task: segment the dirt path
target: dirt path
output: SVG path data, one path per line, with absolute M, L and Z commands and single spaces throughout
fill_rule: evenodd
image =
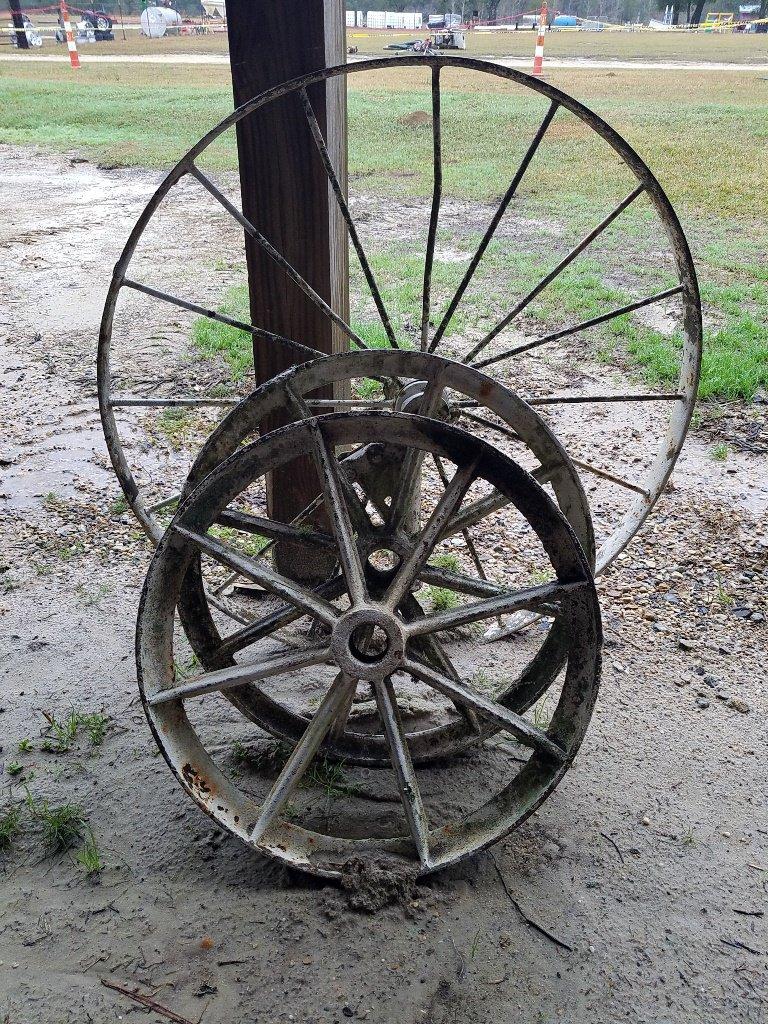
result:
M 89 881 L 72 853 L 48 854 L 39 822 L 23 808 L 24 833 L 0 859 L 0 1018 L 11 1024 L 106 1024 L 139 1011 L 101 979 L 142 991 L 191 1021 L 224 1024 L 237 1020 L 331 1024 L 349 1019 L 402 1024 L 472 1024 L 479 1020 L 533 1024 L 694 1024 L 762 1024 L 766 1009 L 768 859 L 765 582 L 768 566 L 764 456 L 744 452 L 724 467 L 704 458 L 710 440 L 695 438 L 649 529 L 601 585 L 606 633 L 604 682 L 597 712 L 577 763 L 553 797 L 510 839 L 464 866 L 441 874 L 371 916 L 353 910 L 343 892 L 285 872 L 214 829 L 177 786 L 154 749 L 136 691 L 132 641 L 139 589 L 150 553 L 129 518 L 120 513 L 96 414 L 93 364 L 98 317 L 111 265 L 158 175 L 137 171 L 109 171 L 27 150 L 0 147 L 0 174 L 22 181 L 36 203 L 0 215 L 0 249 L 4 268 L 0 331 L 4 434 L 0 447 L 0 614 L 1 808 L 32 798 L 82 806 L 107 864 L 96 881 Z M 241 272 L 226 226 L 204 207 L 192 217 L 175 206 L 140 255 L 144 270 L 211 300 Z M 138 305 L 125 307 L 132 385 L 188 354 L 186 322 L 169 317 L 150 322 Z M 44 711 L 62 720 L 72 707 L 111 716 L 104 744 L 93 747 L 82 731 L 66 753 L 41 751 Z M 478 649 L 478 664 L 490 670 L 513 663 L 520 651 L 514 642 Z M 315 794 L 334 816 L 356 810 L 350 796 Z M 138 424 L 135 455 L 151 451 Z M 239 735 L 221 718 L 222 744 Z
M 595 59 L 589 58 L 546 58 L 546 66 L 554 69 L 615 70 L 683 71 L 728 72 L 765 72 L 768 68 L 768 63 L 749 63 L 694 61 L 659 61 Z M 143 63 L 169 65 L 229 65 L 229 57 L 225 54 L 165 54 L 97 55 L 80 53 L 81 63 Z M 500 57 L 478 55 L 478 58 L 507 67 L 530 69 L 533 58 Z M 61 63 L 63 58 L 57 55 L 40 55 L 20 56 L 16 54 L 0 54 L 0 61 L 10 61 L 21 60 L 40 63 Z

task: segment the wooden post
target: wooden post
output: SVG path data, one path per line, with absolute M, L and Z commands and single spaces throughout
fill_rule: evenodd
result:
M 9 6 L 16 38 L 18 48 L 23 49 L 29 49 L 29 42 L 26 33 L 20 4 L 20 0 L 9 0 Z
M 243 212 L 339 315 L 348 320 L 348 249 L 346 228 L 338 210 L 301 105 L 298 92 L 276 101 L 237 124 L 237 137 Z M 228 33 L 235 105 L 239 105 L 271 86 L 346 60 L 344 2 L 332 0 L 227 0 Z M 245 236 L 252 323 L 329 353 L 346 350 L 347 339 L 250 237 Z M 312 87 L 308 93 L 343 188 L 347 177 L 345 80 L 340 77 Z M 310 459 L 292 463 L 288 471 L 275 474 L 268 487 L 269 514 L 281 521 L 289 521 L 318 494 L 318 481 Z M 308 547 L 280 544 L 277 549 L 281 570 L 300 580 L 327 576 L 328 564 L 310 565 Z M 254 341 L 256 382 L 264 382 L 297 361 L 289 352 Z M 271 430 L 291 419 L 289 414 L 273 417 L 264 427 Z

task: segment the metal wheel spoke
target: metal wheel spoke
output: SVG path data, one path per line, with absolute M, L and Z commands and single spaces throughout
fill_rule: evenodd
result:
M 122 286 L 148 295 L 217 322 L 236 328 L 252 335 L 253 337 L 287 346 L 293 350 L 304 359 L 313 359 L 323 354 L 319 350 L 306 345 L 284 336 L 236 319 L 162 291 L 126 278 L 122 282 Z
M 237 686 L 262 680 L 322 663 L 329 657 L 330 652 L 328 646 L 318 646 L 307 649 L 282 653 L 252 664 L 232 666 L 219 670 L 211 671 L 190 679 L 179 685 L 158 693 L 149 698 L 148 703 L 153 706 L 177 699 L 184 700 L 213 692 L 218 692 Z
M 488 581 L 487 578 L 479 578 L 434 566 L 428 563 L 418 571 L 417 579 L 421 582 L 449 589 L 455 592 L 477 597 L 497 596 L 506 592 L 506 588 Z
M 487 366 L 504 359 L 530 351 L 546 344 L 575 334 L 584 330 L 664 300 L 684 291 L 681 285 L 633 302 L 570 327 L 549 334 L 525 344 L 517 346 L 471 364 L 478 368 Z
M 237 405 L 241 399 L 235 398 L 181 397 L 173 398 L 148 398 L 127 396 L 122 398 L 110 399 L 111 408 L 134 407 L 160 408 L 171 407 L 229 407 Z
M 559 106 L 558 102 L 553 100 L 544 118 L 526 152 L 517 171 L 491 220 L 458 288 L 446 310 L 429 347 L 430 352 L 434 351 L 442 338 L 466 290 L 473 278 L 477 268 L 501 221 L 509 205 Z
M 348 337 L 361 349 L 369 348 L 364 341 L 328 304 L 311 286 L 306 280 L 289 262 L 227 198 L 205 174 L 192 164 L 190 172 L 239 224 L 250 237 L 262 248 L 309 299 Z
M 656 394 L 652 393 L 640 394 L 634 394 L 571 396 L 553 396 L 529 398 L 524 399 L 528 405 L 534 406 L 541 405 L 568 404 L 611 403 L 619 402 L 623 403 L 669 401 L 686 401 L 686 396 L 679 393 L 666 393 Z
M 422 867 L 430 867 L 429 844 L 428 840 L 429 824 L 409 750 L 406 736 L 391 679 L 376 681 L 374 687 L 377 704 L 389 748 L 393 768 L 403 808 L 414 845 Z
M 387 528 L 392 531 L 404 528 L 408 513 L 412 509 L 419 489 L 421 468 L 424 454 L 421 450 L 409 446 L 405 452 L 399 481 L 392 499 L 387 520 Z M 438 409 L 445 387 L 443 374 L 437 373 L 427 384 L 418 406 L 419 415 L 433 417 Z
M 268 615 L 247 623 L 243 628 L 232 633 L 223 639 L 215 652 L 214 659 L 218 661 L 228 658 L 252 644 L 276 632 L 307 614 L 304 610 L 284 603 Z M 315 592 L 318 596 L 332 601 L 341 595 L 345 588 L 342 576 L 337 576 L 318 587 Z
M 327 511 L 335 538 L 342 569 L 347 582 L 350 597 L 353 604 L 367 600 L 367 588 L 347 504 L 342 494 L 343 488 L 340 469 L 334 454 L 329 448 L 320 426 L 316 420 L 311 420 L 310 425 L 313 441 L 315 459 L 322 486 Z
M 480 620 L 521 611 L 535 611 L 541 614 L 556 614 L 559 609 L 559 601 L 566 595 L 586 585 L 583 581 L 569 583 L 553 583 L 509 592 L 444 612 L 434 613 L 405 624 L 404 629 L 408 638 L 425 633 L 439 632 L 452 629 Z
M 464 356 L 462 361 L 471 364 L 475 357 L 529 305 L 560 273 L 612 223 L 647 187 L 642 182 L 605 218 L 587 235 L 522 299 L 514 307 L 497 325 Z
M 458 469 L 437 504 L 427 523 L 416 540 L 410 554 L 403 562 L 383 599 L 383 604 L 393 610 L 406 595 L 414 582 L 419 571 L 429 557 L 451 518 L 460 504 L 474 479 L 478 459 Z
M 431 289 L 434 255 L 442 192 L 442 154 L 441 119 L 440 65 L 432 65 L 432 96 L 433 162 L 433 191 L 425 259 L 423 286 L 421 327 L 421 349 L 426 351 L 428 344 L 431 298 Z
M 417 662 L 408 660 L 404 665 L 404 670 L 446 696 L 467 704 L 483 717 L 488 719 L 500 728 L 512 734 L 524 744 L 548 755 L 561 763 L 567 758 L 567 752 L 544 733 L 525 719 L 492 700 L 474 692 L 462 684 Z
M 507 506 L 512 500 L 495 488 L 489 494 L 468 505 L 466 509 L 449 521 L 439 539 L 444 540 L 477 524 L 489 515 Z
M 462 529 L 461 534 L 476 570 L 483 584 L 488 583 L 488 579 L 480 556 L 469 532 L 467 529 Z M 442 461 L 439 456 L 433 454 L 432 458 L 444 487 L 447 482 L 447 476 Z M 500 629 L 502 625 L 501 617 L 497 620 Z M 486 595 L 493 592 L 498 592 L 498 590 L 493 591 L 485 591 Z M 474 596 L 484 596 L 475 592 Z
M 277 541 L 284 540 L 303 544 L 335 549 L 335 543 L 331 535 L 310 529 L 303 529 L 271 519 L 236 510 L 227 509 L 218 514 L 215 521 L 217 525 L 252 534 L 263 536 Z
M 646 489 L 619 476 L 592 464 L 575 458 L 571 455 L 571 462 L 577 467 L 609 481 L 619 486 L 637 493 L 648 498 L 648 493 Z
M 155 503 L 147 508 L 147 513 L 156 513 L 165 509 L 177 503 L 181 500 L 181 494 L 178 493 Z
M 339 181 L 319 125 L 306 90 L 301 89 L 300 98 L 306 118 L 340 211 L 345 222 L 353 245 L 390 344 L 394 349 L 399 347 L 388 313 L 360 239 L 345 196 Z
M 412 647 L 416 656 L 421 652 L 430 664 L 459 683 L 461 678 L 443 646 L 434 635 L 425 634 L 414 639 Z M 475 711 L 464 704 L 452 698 L 448 698 L 458 714 L 465 719 L 474 732 L 480 732 L 479 723 Z
M 349 690 L 356 688 L 356 681 L 340 673 L 332 684 L 262 805 L 258 820 L 251 831 L 251 842 L 258 843 L 285 805 L 291 794 L 300 782 L 337 715 L 346 702 Z
M 346 676 L 341 672 L 337 678 L 343 678 L 349 681 L 350 684 L 345 701 L 339 708 L 336 718 L 332 724 L 328 734 L 329 738 L 333 741 L 338 741 L 343 735 L 346 729 L 354 699 L 358 680 L 354 680 L 355 686 L 350 685 L 353 681 L 351 677 Z
M 222 564 L 259 584 L 265 589 L 283 598 L 295 607 L 311 614 L 330 626 L 336 621 L 339 613 L 331 604 L 312 590 L 285 577 L 263 562 L 247 557 L 212 537 L 195 532 L 179 525 L 172 525 L 171 529 L 193 543 L 196 547 Z

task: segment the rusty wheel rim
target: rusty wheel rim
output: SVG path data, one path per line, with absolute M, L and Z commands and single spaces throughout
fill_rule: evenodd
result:
M 570 337 L 593 326 L 660 302 L 681 301 L 682 335 L 678 384 L 667 393 L 586 396 L 590 402 L 658 402 L 670 410 L 668 425 L 658 452 L 643 481 L 631 481 L 583 461 L 576 463 L 581 472 L 594 473 L 631 493 L 632 501 L 598 549 L 594 571 L 601 573 L 639 531 L 663 490 L 680 452 L 694 407 L 700 369 L 702 330 L 699 291 L 690 252 L 677 216 L 657 179 L 631 146 L 601 118 L 573 98 L 545 82 L 514 70 L 463 57 L 420 56 L 378 59 L 330 68 L 277 86 L 243 105 L 208 133 L 179 161 L 157 190 L 138 221 L 115 268 L 104 311 L 99 339 L 98 388 L 101 416 L 110 457 L 128 503 L 151 539 L 157 544 L 163 529 L 137 484 L 123 448 L 114 410 L 131 405 L 143 407 L 153 403 L 113 392 L 110 366 L 113 320 L 118 295 L 126 288 L 244 329 L 264 343 L 283 345 L 298 358 L 312 357 L 311 340 L 285 338 L 227 318 L 131 279 L 128 272 L 136 246 L 161 202 L 182 178 L 193 176 L 253 238 L 259 233 L 195 164 L 199 156 L 228 129 L 263 106 L 294 92 L 299 98 L 338 203 L 347 223 L 365 276 L 391 346 L 397 347 L 398 341 L 334 173 L 306 91 L 313 84 L 338 77 L 394 68 L 423 68 L 431 75 L 433 103 L 434 187 L 425 262 L 421 332 L 422 349 L 434 352 L 501 218 L 558 111 L 565 110 L 575 115 L 614 150 L 638 184 L 528 295 L 520 299 L 503 321 L 508 323 L 579 254 L 641 195 L 648 195 L 670 244 L 678 284 L 657 294 L 644 297 L 591 319 L 501 353 L 488 351 L 500 324 L 463 355 L 463 360 L 476 367 L 490 367 L 526 351 Z M 430 325 L 432 271 L 442 191 L 442 158 L 440 118 L 441 71 L 453 68 L 492 76 L 523 86 L 550 104 L 492 220 L 456 294 L 432 332 Z M 361 349 L 367 346 L 351 327 L 328 309 L 335 325 Z M 295 281 L 297 273 L 261 237 L 259 242 Z M 568 404 L 569 398 L 535 395 L 525 396 L 539 405 Z
M 430 381 L 427 399 L 436 410 L 443 394 L 450 395 L 448 406 L 461 400 L 475 400 L 516 434 L 539 463 L 534 476 L 549 483 L 591 566 L 595 563 L 594 537 L 586 498 L 579 477 L 559 442 L 544 421 L 521 399 L 479 371 L 430 354 L 402 351 L 374 351 L 332 356 L 289 370 L 252 393 L 228 414 L 201 449 L 182 492 L 182 501 L 222 462 L 259 433 L 260 422 L 319 389 L 356 377 L 381 378 L 391 380 Z M 179 615 L 193 650 L 205 669 L 220 669 L 233 662 L 233 646 L 223 640 L 210 606 L 212 593 L 204 586 L 198 558 L 191 564 L 179 599 Z M 557 676 L 567 658 L 567 643 L 561 625 L 554 622 L 520 680 L 499 691 L 495 698 L 519 714 L 534 704 Z M 255 683 L 228 692 L 228 697 L 245 716 L 277 738 L 296 743 L 307 727 L 307 718 L 281 705 Z M 353 764 L 376 766 L 389 763 L 385 736 L 352 735 L 332 732 L 323 742 L 323 750 L 329 756 Z M 478 742 L 477 734 L 468 728 L 440 725 L 411 738 L 411 755 L 415 763 L 426 763 Z M 451 574 L 434 569 L 422 582 L 451 589 Z M 523 612 L 505 619 L 520 629 L 536 620 L 536 614 Z M 473 579 L 481 595 L 487 576 L 478 555 L 479 574 Z M 352 470 L 350 480 L 365 486 L 366 481 Z M 221 606 L 221 598 L 213 594 L 214 609 Z M 471 526 L 482 530 L 484 518 Z M 294 413 L 300 418 L 305 411 L 300 406 Z M 343 471 L 349 472 L 349 459 L 344 460 Z M 235 521 L 229 518 L 221 524 L 231 526 Z M 252 618 L 248 628 L 258 629 Z
M 550 794 L 568 769 L 588 727 L 599 684 L 601 634 L 599 606 L 589 565 L 565 518 L 537 483 L 510 459 L 458 428 L 413 415 L 350 413 L 307 419 L 280 429 L 231 456 L 201 483 L 177 514 L 155 553 L 143 591 L 137 631 L 137 663 L 142 700 L 155 738 L 178 781 L 208 814 L 244 842 L 297 868 L 333 878 L 347 861 L 358 854 L 395 856 L 423 875 L 467 856 L 511 832 Z M 254 478 L 289 461 L 299 451 L 311 453 L 326 470 L 332 525 L 340 547 L 349 606 L 339 609 L 312 590 L 262 571 L 260 580 L 328 624 L 329 637 L 297 649 L 278 650 L 239 668 L 207 673 L 180 683 L 174 676 L 174 617 L 185 574 L 197 550 L 222 557 L 207 529 Z M 458 508 L 475 479 L 482 479 L 505 493 L 536 534 L 556 573 L 554 584 L 502 595 L 410 622 L 396 611 L 441 529 Z M 286 805 L 329 729 L 345 710 L 354 673 L 362 673 L 375 689 L 406 825 L 406 834 L 363 840 L 320 833 L 285 819 Z M 474 690 L 460 675 L 455 678 L 420 661 L 413 642 L 458 623 L 483 620 L 501 605 L 506 609 L 531 608 L 562 618 L 568 635 L 568 657 L 562 692 L 549 726 L 544 730 Z M 397 689 L 400 675 L 409 674 L 475 713 L 494 732 L 502 727 L 532 752 L 520 769 L 499 791 L 460 819 L 430 826 L 398 708 Z M 305 732 L 269 792 L 257 801 L 225 775 L 209 754 L 185 712 L 186 701 L 237 685 L 250 675 L 263 678 L 321 664 L 329 670 L 329 686 Z M 374 443 L 382 431 L 408 449 L 437 453 L 456 468 L 446 492 L 379 597 L 371 598 L 352 526 L 351 499 L 340 482 L 336 448 L 353 443 Z M 381 627 L 388 637 L 384 653 L 367 660 L 352 640 L 358 627 Z

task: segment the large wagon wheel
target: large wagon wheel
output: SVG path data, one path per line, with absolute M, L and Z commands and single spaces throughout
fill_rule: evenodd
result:
M 227 415 L 200 451 L 184 487 L 182 501 L 223 461 L 258 434 L 261 423 L 279 409 L 292 408 L 298 419 L 308 416 L 307 396 L 336 383 L 362 377 L 411 380 L 405 408 L 436 417 L 442 406 L 463 401 L 480 402 L 524 444 L 536 460 L 531 473 L 539 483 L 550 485 L 590 564 L 594 565 L 594 540 L 588 507 L 580 480 L 561 445 L 536 413 L 512 393 L 478 371 L 430 354 L 401 351 L 370 351 L 326 357 L 287 371 L 253 392 Z M 382 525 L 374 531 L 365 510 L 358 538 L 362 551 L 399 549 L 419 518 L 420 497 L 413 483 L 421 470 L 419 459 L 406 459 L 398 446 L 381 442 L 346 453 L 339 470 L 345 488 L 356 484 L 371 497 L 370 511 L 381 513 Z M 296 611 L 284 603 L 262 611 L 244 626 L 223 636 L 216 612 L 218 604 L 204 588 L 199 557 L 192 560 L 179 597 L 179 611 L 189 642 L 202 665 L 211 671 L 235 664 L 235 656 L 249 645 L 274 639 L 297 619 Z M 441 542 L 462 535 L 474 564 L 471 573 L 457 572 L 426 561 L 417 575 L 417 583 L 441 587 L 460 598 L 498 595 L 505 585 L 487 577 L 483 569 L 481 540 L 476 547 L 471 531 L 482 531 L 490 515 L 503 512 L 510 499 L 494 491 L 479 496 L 441 531 Z M 519 714 L 535 703 L 558 675 L 567 658 L 568 642 L 563 621 L 556 619 L 520 677 L 497 688 L 494 698 Z M 256 681 L 227 690 L 227 696 L 246 716 L 274 736 L 297 742 L 307 726 L 307 713 L 268 692 Z M 343 556 L 325 533 L 307 529 L 307 516 L 288 526 L 243 509 L 221 513 L 215 524 L 229 530 L 269 538 L 272 544 L 298 544 L 306 553 L 330 547 L 335 563 L 343 565 Z M 467 718 L 416 730 L 409 738 L 412 759 L 419 764 L 478 741 L 478 732 Z M 351 763 L 373 765 L 387 763 L 388 750 L 384 734 L 354 731 L 344 721 L 323 740 L 324 753 Z M 322 587 L 326 596 L 340 593 L 344 582 L 337 575 Z M 446 483 L 445 467 L 434 454 L 430 458 Z M 265 568 L 269 547 L 258 556 L 257 567 Z M 320 492 L 307 511 L 324 504 L 324 495 Z M 510 553 L 508 567 L 516 560 Z
M 135 280 L 129 274 L 132 257 L 141 236 L 163 200 L 182 179 L 195 178 L 358 348 L 368 347 L 351 326 L 338 316 L 230 201 L 196 162 L 211 144 L 236 123 L 267 104 L 293 93 L 297 99 L 297 116 L 305 117 L 338 203 L 390 345 L 395 349 L 401 343 L 376 283 L 347 202 L 341 190 L 306 91 L 312 84 L 337 77 L 395 68 L 424 68 L 431 75 L 434 152 L 434 186 L 424 264 L 423 297 L 419 334 L 422 349 L 434 353 L 445 340 L 445 332 L 549 128 L 562 110 L 572 113 L 613 150 L 637 182 L 629 194 L 526 294 L 518 298 L 496 325 L 462 354 L 461 360 L 471 366 L 502 369 L 529 352 L 549 351 L 590 328 L 656 304 L 667 310 L 676 305 L 682 319 L 682 341 L 678 352 L 679 376 L 676 387 L 664 392 L 635 389 L 626 395 L 599 388 L 592 393 L 541 394 L 533 387 L 525 399 L 547 413 L 565 409 L 604 410 L 619 401 L 630 412 L 652 406 L 667 420 L 662 441 L 643 478 L 633 480 L 578 453 L 574 461 L 583 474 L 605 481 L 631 495 L 629 507 L 612 517 L 598 548 L 595 570 L 598 574 L 616 558 L 642 525 L 663 490 L 678 457 L 693 410 L 698 383 L 701 351 L 701 314 L 697 282 L 688 246 L 677 218 L 659 182 L 634 150 L 603 120 L 561 90 L 517 71 L 476 60 L 443 56 L 389 58 L 330 68 L 273 88 L 240 107 L 196 144 L 167 176 L 137 222 L 115 270 L 104 311 L 99 342 L 98 375 L 100 409 L 110 456 L 129 504 L 155 543 L 163 530 L 137 484 L 124 452 L 114 410 L 126 407 L 216 404 L 216 400 L 192 395 L 169 398 L 137 398 L 113 391 L 110 368 L 113 320 L 117 298 L 125 288 L 247 331 L 262 343 L 288 346 L 298 359 L 311 356 L 312 339 L 287 339 Z M 442 193 L 441 71 L 451 67 L 516 83 L 550 104 L 476 250 L 453 298 L 438 315 L 433 307 L 433 266 Z M 503 333 L 549 285 L 642 195 L 647 196 L 671 245 L 676 284 L 659 292 L 643 296 L 581 322 L 510 347 L 503 342 Z M 458 409 L 462 421 L 476 425 L 486 419 L 469 405 Z M 598 168 L 590 168 L 591 181 L 599 188 Z M 503 140 L 493 139 L 494 148 L 505 145 Z
M 591 716 L 598 687 L 601 638 L 599 608 L 589 565 L 564 517 L 542 489 L 517 464 L 461 429 L 411 414 L 348 413 L 306 419 L 276 431 L 235 453 L 204 479 L 175 516 L 154 556 L 142 595 L 137 638 L 137 664 L 144 707 L 157 742 L 179 782 L 208 814 L 243 841 L 298 868 L 333 877 L 354 854 L 382 854 L 404 858 L 421 874 L 445 866 L 500 838 L 526 818 L 557 785 L 575 756 Z M 300 454 L 314 457 L 324 479 L 332 531 L 341 555 L 347 602 L 337 603 L 266 568 L 252 569 L 208 531 L 228 508 L 236 513 L 238 498 L 266 472 L 285 467 Z M 253 647 L 253 660 L 179 682 L 174 675 L 174 619 L 188 567 L 200 552 L 228 565 L 237 564 L 297 608 L 322 620 L 327 632 L 294 647 Z M 404 606 L 420 567 L 427 561 L 444 525 L 459 511 L 470 487 L 479 479 L 506 496 L 539 540 L 556 581 L 534 589 L 508 590 L 449 611 L 411 616 Z M 288 807 L 325 736 L 344 718 L 357 680 L 366 678 L 374 689 L 408 832 L 362 839 L 337 834 L 336 819 L 323 831 L 298 824 Z M 546 729 L 483 694 L 450 661 L 437 668 L 424 658 L 421 640 L 434 640 L 447 630 L 521 608 L 543 610 L 562 619 L 568 639 L 567 671 L 555 713 Z M 477 718 L 480 732 L 504 731 L 521 745 L 507 764 L 499 791 L 476 807 L 431 827 L 411 755 L 415 737 L 405 735 L 399 704 L 407 678 L 430 687 Z M 321 701 L 269 792 L 256 795 L 224 772 L 206 746 L 205 723 L 216 694 L 251 680 L 272 680 L 288 673 L 293 690 L 301 685 L 303 673 L 324 674 Z M 364 533 L 353 529 L 360 501 L 343 486 L 337 449 L 378 443 L 382 435 L 412 454 L 439 456 L 450 469 L 450 483 L 420 532 L 404 545 L 400 562 L 388 572 L 372 570 L 367 561 Z M 195 727 L 186 710 L 199 699 L 195 711 Z

